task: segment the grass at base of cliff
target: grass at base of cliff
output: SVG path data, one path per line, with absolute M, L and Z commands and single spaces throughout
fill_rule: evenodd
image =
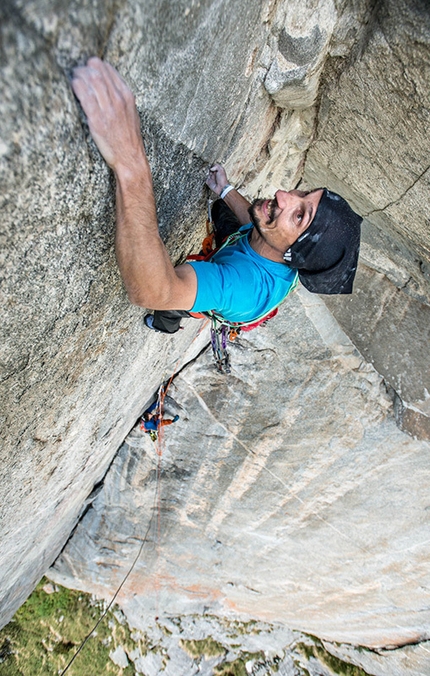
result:
M 102 614 L 103 610 L 102 604 L 92 601 L 90 596 L 81 592 L 58 587 L 58 591 L 49 594 L 42 590 L 47 581 L 42 580 L 8 625 L 0 631 L 0 676 L 57 676 L 66 666 Z M 68 676 L 88 676 L 97 674 L 111 674 L 115 676 L 134 676 L 133 665 L 123 668 L 114 665 L 108 654 L 120 645 L 127 650 L 137 646 L 131 641 L 128 626 L 119 622 L 110 611 L 97 628 L 96 632 L 88 641 L 67 672 Z
M 218 665 L 214 670 L 214 675 L 219 676 L 248 676 L 249 672 L 246 667 L 247 662 L 251 662 L 253 664 L 259 661 L 267 666 L 263 652 L 259 652 L 257 653 L 243 653 L 235 660 L 231 662 Z M 270 663 L 271 673 L 274 673 L 273 669 L 274 665 Z
M 212 637 L 208 637 L 200 640 L 188 640 L 184 639 L 180 640 L 179 644 L 182 649 L 186 651 L 191 658 L 195 659 L 203 656 L 207 658 L 225 655 L 226 651 L 223 645 L 216 641 Z
M 369 676 L 369 674 L 359 667 L 350 663 L 348 663 L 336 657 L 325 649 L 322 643 L 317 637 L 308 635 L 308 637 L 313 643 L 313 645 L 302 643 L 298 643 L 296 646 L 296 650 L 301 653 L 309 660 L 312 658 L 319 660 L 329 668 L 335 674 L 341 676 Z

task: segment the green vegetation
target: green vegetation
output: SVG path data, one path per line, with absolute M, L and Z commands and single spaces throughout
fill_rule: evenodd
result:
M 103 614 L 103 603 L 95 602 L 88 594 L 51 585 L 52 594 L 43 590 L 48 580 L 42 580 L 28 600 L 17 612 L 13 619 L 0 633 L 0 676 L 59 676 Z M 144 656 L 149 651 L 162 653 L 164 667 L 168 658 L 162 646 L 151 646 L 140 632 L 131 638 L 129 629 L 121 612 L 116 609 L 108 612 L 67 671 L 67 676 L 134 676 L 135 672 L 133 662 L 122 668 L 115 664 L 108 655 L 120 646 L 129 654 L 136 649 Z M 276 673 L 281 659 L 278 655 L 268 659 L 262 651 L 251 653 L 240 650 L 240 642 L 233 645 L 223 644 L 209 636 L 201 640 L 181 639 L 178 644 L 194 660 L 215 658 L 214 676 L 249 676 L 246 667 L 247 662 L 266 667 L 266 673 Z M 369 676 L 363 669 L 345 662 L 329 653 L 319 639 L 309 635 L 294 646 L 293 658 L 301 675 L 308 674 L 305 663 L 314 658 L 329 668 L 332 673 L 341 676 Z M 224 620 L 220 620 L 230 637 L 260 633 L 260 626 L 256 621 L 245 622 Z M 226 663 L 227 652 L 231 660 L 231 648 L 236 650 L 236 658 Z M 164 636 L 170 637 L 172 632 L 161 625 Z M 180 628 L 180 618 L 171 618 L 171 622 Z
M 102 604 L 93 602 L 90 596 L 77 591 L 57 587 L 58 591 L 48 594 L 42 589 L 48 580 L 42 580 L 23 606 L 19 609 L 12 620 L 0 633 L 0 676 L 58 676 L 68 663 L 102 614 Z M 66 676 L 97 676 L 104 674 L 115 676 L 135 676 L 132 664 L 123 669 L 115 665 L 108 655 L 120 644 L 126 652 L 137 646 L 130 638 L 130 634 L 127 625 L 119 622 L 111 610 L 102 621 L 68 670 Z
M 203 656 L 208 658 L 226 654 L 226 649 L 211 637 L 208 637 L 200 640 L 181 640 L 179 644 L 182 649 L 188 653 L 188 655 L 194 659 Z
M 241 653 L 240 657 L 232 662 L 218 665 L 214 670 L 214 674 L 217 676 L 248 676 L 248 673 L 246 669 L 246 664 L 249 660 L 253 662 L 260 661 L 265 662 L 265 658 L 263 652 L 253 654 L 247 653 Z
M 296 646 L 296 650 L 304 655 L 308 661 L 312 657 L 318 659 L 335 673 L 340 676 L 370 676 L 363 669 L 359 667 L 346 662 L 336 657 L 327 651 L 319 639 L 313 636 L 309 636 L 313 644 L 298 643 Z
M 255 620 L 250 620 L 246 622 L 224 618 L 217 618 L 219 622 L 229 630 L 231 636 L 235 636 L 238 637 L 242 635 L 257 634 L 257 635 L 261 633 L 261 628 L 260 630 L 259 623 Z
M 223 656 L 227 654 L 227 648 L 220 643 L 216 641 L 211 637 L 199 640 L 181 640 L 180 645 L 193 659 L 197 660 L 203 656 L 207 659 L 212 657 Z M 229 662 L 223 662 L 214 668 L 214 676 L 248 676 L 246 669 L 246 663 L 249 661 L 256 662 L 258 661 L 266 663 L 265 657 L 263 652 L 253 653 L 241 652 L 239 657 L 233 661 Z M 239 624 L 242 631 L 245 625 L 243 623 L 235 622 L 235 629 Z M 270 665 L 274 668 L 273 674 L 277 671 L 276 663 Z M 255 622 L 249 623 L 253 627 Z
M 230 663 L 225 663 L 215 668 L 214 673 L 217 676 L 248 676 L 248 672 L 246 671 L 245 662 L 240 658 Z

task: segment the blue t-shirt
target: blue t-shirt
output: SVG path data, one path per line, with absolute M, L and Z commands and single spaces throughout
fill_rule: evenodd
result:
M 268 313 L 283 300 L 296 280 L 298 272 L 283 263 L 275 262 L 261 256 L 252 249 L 247 235 L 234 244 L 226 246 L 218 252 L 207 262 L 190 262 L 197 274 L 197 294 L 191 312 L 201 312 L 213 310 L 219 313 L 227 320 L 233 322 L 250 322 Z M 243 226 L 240 230 L 249 234 L 252 230 L 251 224 Z

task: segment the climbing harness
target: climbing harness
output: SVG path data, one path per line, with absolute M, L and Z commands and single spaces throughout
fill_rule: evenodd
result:
M 265 326 L 267 322 L 278 314 L 278 306 L 260 318 L 255 320 L 250 323 L 233 323 L 229 322 L 216 313 L 203 313 L 211 316 L 211 344 L 214 358 L 217 369 L 221 373 L 229 374 L 231 371 L 230 357 L 227 349 L 228 343 L 233 343 L 238 337 L 242 331 L 246 332 L 261 326 Z M 295 289 L 291 288 L 289 293 Z

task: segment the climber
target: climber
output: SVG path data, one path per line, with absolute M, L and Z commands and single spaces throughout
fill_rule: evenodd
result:
M 133 94 L 111 65 L 94 57 L 89 59 L 86 66 L 76 68 L 73 73 L 72 88 L 86 114 L 91 134 L 100 151 L 116 178 L 116 254 L 119 267 L 130 301 L 134 304 L 162 312 L 145 322 L 151 327 L 170 333 L 179 329 L 180 316 L 193 312 L 216 311 L 229 322 L 251 322 L 267 313 L 282 301 L 299 278 L 305 287 L 315 293 L 351 293 L 358 260 L 361 219 L 342 198 L 326 189 L 277 191 L 273 199 L 257 200 L 251 205 L 228 181 L 225 170 L 219 163 L 210 168 L 207 184 L 220 198 L 218 209 L 219 222 L 234 219 L 232 229 L 240 228 L 242 236 L 236 244 L 224 248 L 212 258 L 213 263 L 198 261 L 174 267 L 159 234 L 151 172 L 144 147 Z M 158 324 L 158 315 L 162 320 L 167 311 L 167 323 Z
M 157 433 L 161 427 L 173 424 L 179 420 L 179 415 L 176 414 L 172 419 L 164 418 L 164 414 L 160 414 L 160 408 L 159 401 L 155 400 L 153 403 L 143 414 L 140 421 L 140 429 L 150 434 L 151 437 L 154 441 L 157 437 L 156 433 Z

